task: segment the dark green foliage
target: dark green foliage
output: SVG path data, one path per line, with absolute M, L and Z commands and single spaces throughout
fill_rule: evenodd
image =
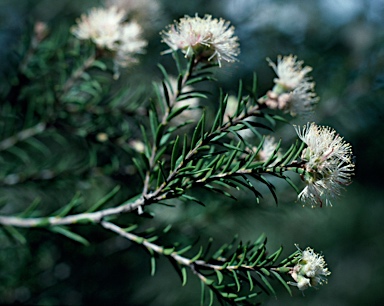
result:
M 68 24 L 55 28 L 37 44 L 32 43 L 33 34 L 29 33 L 16 49 L 12 73 L 2 87 L 0 110 L 0 198 L 4 205 L 1 211 L 1 240 L 8 249 L 22 244 L 35 249 L 40 239 L 31 232 L 59 234 L 53 243 L 60 244 L 65 239 L 71 250 L 86 254 L 94 244 L 108 242 L 110 231 L 129 241 L 130 245 L 122 251 L 131 252 L 131 244 L 146 250 L 149 275 L 156 275 L 161 256 L 168 259 L 186 288 L 194 277 L 201 283 L 201 305 L 212 305 L 217 302 L 232 305 L 253 305 L 261 301 L 260 296 L 278 294 L 276 288 L 280 287 L 292 294 L 286 280 L 287 274 L 296 262 L 297 252 L 282 259 L 282 247 L 270 254 L 266 246 L 267 238 L 263 235 L 254 242 L 244 242 L 240 239 L 224 242 L 213 239 L 199 243 L 191 224 L 191 234 L 187 235 L 171 222 L 157 221 L 154 206 L 172 209 L 197 204 L 207 209 L 210 205 L 209 199 L 216 195 L 224 202 L 237 200 L 239 192 L 249 191 L 252 196 L 252 205 L 258 204 L 267 189 L 277 203 L 279 198 L 274 179 L 285 180 L 297 192 L 296 182 L 286 173 L 303 174 L 304 170 L 298 158 L 305 145 L 296 141 L 285 150 L 286 143 L 280 140 L 273 152 L 265 160 L 260 157 L 267 135 L 289 121 L 279 113 L 269 110 L 258 101 L 259 92 L 256 72 L 250 82 L 239 80 L 236 95 L 236 110 L 229 112 L 229 94 L 222 90 L 215 74 L 216 64 L 201 64 L 193 57 L 186 60 L 180 52 L 171 53 L 176 67 L 176 82 L 169 74 L 167 65 L 157 64 L 162 81 L 126 78 L 122 84 L 114 79 L 114 69 L 110 54 L 105 54 L 89 42 L 80 42 L 70 35 Z M 200 111 L 198 118 L 182 116 L 193 110 Z M 214 103 L 194 105 L 193 98 Z M 243 136 L 247 130 L 252 136 Z M 7 259 L 11 251 L 2 257 Z

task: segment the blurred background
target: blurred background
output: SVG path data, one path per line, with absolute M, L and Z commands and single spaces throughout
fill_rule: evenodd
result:
M 309 120 L 335 128 L 352 145 L 356 161 L 356 172 L 353 182 L 332 207 L 317 209 L 304 208 L 295 201 L 294 191 L 284 183 L 276 182 L 279 199 L 278 207 L 267 191 L 261 204 L 252 203 L 252 194 L 244 192 L 238 194 L 239 202 L 205 194 L 207 207 L 181 203 L 177 208 L 153 207 L 157 217 L 153 224 L 172 222 L 175 227 L 175 240 L 198 236 L 203 244 L 211 236 L 220 244 L 237 234 L 244 241 L 255 240 L 262 232 L 267 235 L 269 248 L 272 252 L 282 244 L 286 255 L 295 251 L 295 242 L 303 249 L 309 246 L 324 254 L 331 273 L 329 283 L 318 290 L 307 290 L 304 295 L 296 289 L 292 298 L 282 287 L 276 297 L 268 297 L 264 305 L 347 305 L 382 305 L 384 298 L 382 287 L 384 283 L 384 264 L 382 258 L 384 251 L 384 203 L 382 198 L 384 165 L 384 138 L 382 134 L 384 124 L 384 0 L 317 0 L 311 1 L 289 0 L 197 0 L 193 1 L 151 0 L 118 0 L 112 2 L 131 9 L 134 17 L 144 26 L 149 46 L 139 65 L 120 78 L 120 85 L 133 78 L 151 83 L 154 74 L 160 76 L 155 65 L 159 61 L 171 68 L 171 59 L 159 54 L 166 49 L 158 34 L 166 26 L 184 15 L 208 14 L 228 20 L 235 26 L 241 49 L 239 61 L 220 70 L 219 83 L 226 92 L 236 94 L 239 77 L 249 85 L 253 72 L 257 72 L 260 93 L 265 93 L 273 84 L 273 72 L 265 60 L 268 56 L 275 62 L 277 55 L 294 54 L 312 68 L 320 101 L 313 117 L 295 119 L 293 123 L 302 124 Z M 109 235 L 100 229 L 87 230 L 81 229 L 92 243 L 89 247 L 80 246 L 69 240 L 41 230 L 26 230 L 27 245 L 11 244 L 2 235 L 0 241 L 0 303 L 18 303 L 46 305 L 116 304 L 123 305 L 197 305 L 199 301 L 199 284 L 191 277 L 187 286 L 183 288 L 177 274 L 166 260 L 159 257 L 157 275 L 150 277 L 149 256 L 145 251 L 120 238 Z M 77 17 L 92 7 L 101 5 L 103 1 L 47 0 L 22 1 L 18 0 L 1 0 L 0 5 L 0 74 L 3 78 L 11 67 L 7 59 L 33 20 L 42 21 L 53 27 L 60 23 L 71 25 Z M 88 192 L 90 199 L 96 200 L 115 185 L 113 179 L 95 181 Z M 3 182 L 0 187 L 1 197 L 26 197 L 23 184 L 10 185 Z M 38 190 L 48 197 L 58 192 L 65 198 L 71 191 L 56 185 L 55 189 Z M 285 126 L 278 131 L 286 140 L 295 137 L 293 128 Z M 204 101 L 205 106 L 215 101 Z

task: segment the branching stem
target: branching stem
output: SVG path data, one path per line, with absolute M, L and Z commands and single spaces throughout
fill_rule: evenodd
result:
M 142 245 L 148 249 L 158 254 L 172 257 L 177 263 L 181 265 L 190 267 L 195 273 L 200 274 L 198 271 L 199 269 L 220 270 L 226 270 L 230 271 L 237 270 L 248 270 L 253 271 L 257 270 L 257 266 L 249 265 L 218 265 L 210 264 L 203 260 L 192 260 L 186 257 L 177 254 L 177 251 L 172 252 L 169 254 L 164 254 L 164 247 L 160 246 L 132 233 L 124 231 L 121 227 L 118 226 L 113 223 L 106 221 L 101 221 L 100 223 L 104 228 L 109 230 L 129 240 L 137 243 Z
M 0 151 L 6 150 L 11 147 L 15 145 L 17 143 L 25 140 L 36 135 L 41 133 L 45 130 L 46 126 L 45 123 L 38 123 L 38 124 L 32 127 L 23 130 L 5 139 L 0 142 Z

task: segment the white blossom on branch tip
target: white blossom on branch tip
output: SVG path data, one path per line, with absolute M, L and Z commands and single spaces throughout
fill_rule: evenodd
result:
M 287 282 L 291 285 L 297 286 L 300 290 L 304 290 L 310 287 L 315 287 L 318 285 L 322 285 L 327 282 L 327 278 L 331 273 L 326 266 L 327 266 L 323 256 L 317 253 L 312 249 L 312 248 L 308 247 L 303 251 L 299 249 L 300 253 L 297 264 L 291 269 L 290 273 L 295 282 Z
M 143 53 L 148 41 L 142 38 L 142 29 L 140 25 L 134 21 L 129 22 L 125 22 L 126 14 L 125 10 L 119 9 L 115 6 L 112 6 L 108 8 L 93 8 L 87 15 L 85 14 L 81 15 L 81 18 L 77 19 L 77 24 L 71 28 L 71 33 L 81 40 L 91 40 L 101 50 L 111 51 L 114 57 L 115 69 L 117 71 L 119 67 L 127 67 L 129 64 L 137 62 L 135 55 L 138 54 Z
M 292 55 L 287 56 L 278 56 L 277 64 L 268 59 L 269 64 L 273 69 L 278 77 L 274 79 L 275 85 L 260 102 L 265 103 L 270 109 L 278 109 L 289 112 L 293 115 L 306 113 L 312 111 L 314 106 L 318 102 L 318 98 L 314 90 L 315 84 L 307 74 L 312 71 L 312 68 L 308 66 L 303 67 L 303 61 L 297 61 L 297 57 Z
M 274 82 L 282 87 L 281 89 L 285 92 L 294 90 L 297 87 L 304 82 L 310 82 L 311 84 L 309 77 L 305 76 L 313 69 L 308 66 L 302 67 L 304 61 L 297 61 L 297 57 L 292 55 L 287 56 L 278 56 L 277 65 L 269 59 L 267 59 L 270 65 L 274 70 L 278 78 L 274 78 Z
M 202 18 L 197 15 L 194 17 L 186 16 L 175 22 L 175 24 L 169 25 L 167 29 L 161 32 L 162 40 L 171 48 L 165 52 L 180 50 L 184 53 L 186 57 L 196 56 L 197 60 L 202 61 L 212 61 L 217 62 L 220 66 L 222 60 L 229 62 L 236 61 L 236 57 L 240 52 L 239 48 L 238 37 L 234 35 L 234 28 L 229 22 L 222 19 L 212 18 L 212 15 L 206 15 Z
M 81 40 L 92 40 L 98 47 L 102 49 L 117 50 L 120 37 L 120 31 L 119 29 L 125 17 L 125 12 L 114 6 L 107 8 L 92 8 L 88 14 L 82 14 L 80 18 L 76 20 L 77 24 L 71 28 L 71 33 Z
M 302 152 L 301 156 L 305 170 L 304 179 L 307 185 L 298 197 L 302 202 L 310 204 L 312 207 L 321 206 L 325 200 L 326 205 L 331 205 L 331 199 L 340 195 L 341 187 L 350 184 L 354 169 L 354 164 L 352 158 L 352 148 L 350 144 L 344 141 L 342 137 L 336 133 L 336 131 L 329 127 L 318 126 L 314 123 L 306 125 L 302 128 L 295 126 L 295 129 L 299 137 L 307 146 Z

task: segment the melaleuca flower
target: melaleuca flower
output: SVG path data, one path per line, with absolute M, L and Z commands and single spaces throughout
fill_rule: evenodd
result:
M 92 8 L 88 15 L 82 14 L 79 20 L 77 18 L 77 25 L 71 28 L 71 32 L 78 38 L 82 40 L 92 40 L 98 47 L 102 49 L 117 50 L 119 45 L 120 35 L 120 27 L 125 17 L 125 13 L 123 10 L 119 10 L 113 6 L 109 8 Z
M 188 58 L 195 54 L 197 61 L 216 61 L 220 66 L 222 60 L 229 62 L 236 61 L 236 56 L 240 53 L 239 48 L 238 37 L 234 35 L 234 27 L 228 22 L 222 19 L 213 19 L 211 15 L 205 15 L 203 19 L 197 16 L 194 17 L 186 16 L 182 18 L 174 24 L 168 26 L 167 30 L 161 32 L 162 39 L 171 49 L 165 52 L 176 50 L 181 50 Z
M 122 67 L 127 67 L 131 63 L 137 62 L 137 59 L 132 55 L 139 53 L 143 53 L 145 48 L 147 44 L 147 41 L 141 38 L 142 34 L 142 30 L 139 24 L 133 21 L 123 25 L 120 30 L 120 42 L 119 46 L 117 50 L 116 57 L 115 59 L 117 64 Z
M 144 48 L 147 44 L 147 41 L 142 38 L 142 29 L 138 23 L 134 22 L 124 22 L 126 15 L 125 11 L 114 6 L 107 8 L 93 8 L 88 15 L 81 15 L 81 19 L 77 19 L 77 24 L 71 28 L 71 32 L 79 39 L 84 40 L 91 40 L 101 50 L 111 51 L 114 57 L 115 67 L 115 72 L 117 73 L 119 67 L 126 67 L 131 63 L 136 62 L 135 55 L 144 52 Z
M 291 269 L 290 273 L 292 277 L 296 282 L 287 282 L 291 285 L 297 286 L 300 290 L 304 290 L 310 287 L 316 287 L 317 285 L 321 285 L 327 282 L 327 277 L 332 273 L 328 269 L 324 257 L 319 254 L 315 253 L 313 249 L 307 247 L 306 250 L 302 251 L 299 249 L 300 253 L 297 264 Z
M 298 87 L 301 83 L 305 82 L 309 82 L 309 78 L 305 75 L 311 71 L 312 71 L 312 68 L 308 66 L 302 67 L 303 61 L 297 61 L 297 57 L 292 55 L 287 56 L 278 56 L 277 65 L 269 59 L 267 59 L 270 65 L 274 70 L 278 77 L 274 79 L 274 82 L 280 87 L 275 89 L 275 93 L 280 93 L 277 91 L 285 92 L 289 92 L 293 90 Z
M 307 185 L 303 191 L 298 195 L 299 199 L 305 203 L 309 203 L 313 207 L 322 206 L 324 199 L 327 205 L 331 205 L 331 199 L 339 195 L 342 187 L 350 183 L 354 168 L 351 145 L 343 140 L 335 131 L 329 127 L 321 127 L 313 123 L 305 125 L 302 129 L 299 127 L 295 127 L 298 137 L 308 146 L 302 151 L 301 158 L 304 163 L 305 173 L 303 177 Z
M 314 91 L 315 84 L 307 74 L 313 69 L 308 66 L 303 67 L 303 61 L 297 61 L 297 57 L 292 55 L 282 57 L 278 56 L 277 65 L 269 59 L 267 59 L 270 65 L 274 70 L 278 77 L 274 79 L 275 85 L 271 91 L 268 91 L 266 96 L 258 101 L 264 103 L 271 109 L 279 109 L 291 113 L 291 115 L 301 114 L 312 111 L 314 105 L 318 102 L 318 98 Z

